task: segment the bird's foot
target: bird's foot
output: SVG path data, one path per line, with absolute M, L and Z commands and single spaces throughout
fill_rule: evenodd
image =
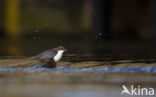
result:
M 42 67 L 49 68 L 56 68 L 56 65 L 58 64 L 54 63 L 44 63 L 40 66 Z

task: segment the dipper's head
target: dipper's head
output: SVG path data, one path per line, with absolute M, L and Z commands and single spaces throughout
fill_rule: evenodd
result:
M 57 53 L 56 54 L 53 59 L 55 60 L 53 61 L 59 61 L 61 59 L 64 52 L 67 51 L 63 46 L 60 46 L 54 49 L 54 51 L 55 49 Z
M 60 46 L 54 49 L 54 50 L 58 52 L 59 51 L 61 51 L 66 52 L 67 50 L 62 46 Z

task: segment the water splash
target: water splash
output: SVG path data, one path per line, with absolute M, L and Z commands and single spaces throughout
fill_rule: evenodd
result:
M 36 33 L 38 33 L 38 30 L 35 30 Z
M 98 33 L 97 33 L 95 37 L 98 38 L 102 37 L 103 35 L 104 34 L 100 32 Z
M 98 68 L 85 68 L 81 69 L 75 68 L 69 68 L 65 67 L 67 68 L 62 67 L 52 68 L 48 68 L 40 67 L 40 65 L 35 65 L 35 66 L 24 68 L 6 68 L 0 67 L 0 71 L 25 71 L 29 72 L 44 71 L 53 71 L 68 72 L 147 72 L 156 73 L 156 66 L 145 67 L 141 67 L 137 66 L 138 67 L 132 67 L 128 66 L 120 68 L 120 67 L 113 68 L 109 67 L 102 68 L 96 69 Z

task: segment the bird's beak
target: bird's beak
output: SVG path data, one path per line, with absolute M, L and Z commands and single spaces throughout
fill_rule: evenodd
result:
M 67 52 L 67 49 L 64 49 L 64 52 Z

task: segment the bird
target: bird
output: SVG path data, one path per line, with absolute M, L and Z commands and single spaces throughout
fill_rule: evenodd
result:
M 38 60 L 42 62 L 42 64 L 43 62 L 42 67 L 52 68 L 50 67 L 56 67 L 57 63 L 55 62 L 57 62 L 62 58 L 63 54 L 63 53 L 67 51 L 63 46 L 59 46 L 59 47 L 51 49 L 46 50 L 34 56 L 27 58 L 33 60 Z

